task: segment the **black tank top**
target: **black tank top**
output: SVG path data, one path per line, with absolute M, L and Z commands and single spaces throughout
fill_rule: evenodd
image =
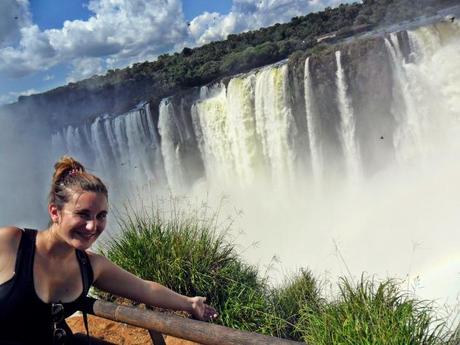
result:
M 51 303 L 45 303 L 37 296 L 33 281 L 33 268 L 37 230 L 25 229 L 21 237 L 15 265 L 15 275 L 8 281 L 0 285 L 0 344 L 52 344 L 53 325 L 51 315 Z M 89 259 L 85 251 L 77 251 L 77 257 L 82 275 L 83 285 L 83 292 L 75 301 L 68 303 L 63 303 L 65 318 L 79 310 L 88 310 L 88 300 L 86 296 L 93 281 L 93 274 Z

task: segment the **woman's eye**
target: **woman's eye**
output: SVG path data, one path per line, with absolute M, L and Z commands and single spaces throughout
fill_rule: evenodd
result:
M 99 220 L 105 220 L 107 218 L 107 214 L 105 213 L 98 215 L 97 218 Z
M 91 218 L 89 214 L 87 213 L 77 213 L 79 217 L 85 220 L 89 220 Z

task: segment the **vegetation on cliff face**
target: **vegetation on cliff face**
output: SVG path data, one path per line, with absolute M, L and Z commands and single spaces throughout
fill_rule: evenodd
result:
M 270 27 L 244 33 L 228 35 L 227 40 L 214 42 L 192 49 L 186 47 L 179 53 L 161 55 L 153 62 L 136 63 L 130 68 L 110 70 L 103 76 L 94 76 L 88 79 L 49 91 L 45 94 L 21 97 L 19 103 L 34 103 L 33 106 L 52 103 L 57 106 L 55 117 L 60 117 L 64 111 L 71 117 L 76 117 L 81 120 L 91 115 L 103 113 L 119 113 L 127 111 L 141 101 L 149 100 L 154 107 L 161 99 L 183 89 L 203 85 L 215 80 L 284 59 L 299 52 L 311 51 L 317 53 L 324 47 L 324 42 L 318 47 L 318 38 L 329 33 L 335 33 L 337 37 L 344 37 L 380 25 L 400 22 L 424 14 L 432 14 L 438 9 L 455 4 L 457 0 L 363 0 L 363 3 L 343 4 L 335 8 L 328 7 L 324 11 L 293 18 L 289 23 L 274 25 Z M 90 97 L 95 102 L 87 102 Z M 82 107 L 82 100 L 87 104 Z

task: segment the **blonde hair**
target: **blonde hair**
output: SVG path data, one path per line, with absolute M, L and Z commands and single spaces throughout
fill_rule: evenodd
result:
M 54 168 L 55 169 L 51 183 L 51 187 L 48 198 L 48 202 L 57 206 L 60 211 L 66 203 L 71 199 L 72 192 L 79 191 L 89 191 L 104 194 L 108 199 L 108 192 L 104 183 L 96 176 L 90 173 L 86 172 L 84 167 L 80 162 L 69 156 L 63 156 L 55 163 Z

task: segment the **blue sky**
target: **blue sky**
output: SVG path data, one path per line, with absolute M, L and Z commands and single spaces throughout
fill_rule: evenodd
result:
M 228 34 L 241 32 L 288 21 L 294 16 L 302 15 L 352 0 L 78 0 L 0 0 L 0 104 L 15 102 L 18 96 L 41 92 L 98 74 L 104 74 L 107 69 L 125 67 L 137 62 L 152 61 L 159 55 L 180 50 L 185 46 L 194 47 L 216 40 L 225 39 Z

